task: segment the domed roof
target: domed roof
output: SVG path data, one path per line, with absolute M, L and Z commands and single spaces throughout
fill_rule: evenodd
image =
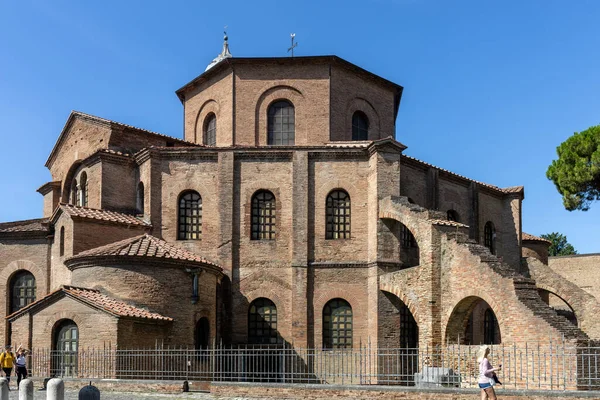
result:
M 226 33 L 225 32 L 223 47 L 221 53 L 206 67 L 205 72 L 223 60 L 227 58 L 231 58 L 232 56 L 229 50 L 228 43 L 228 37 Z

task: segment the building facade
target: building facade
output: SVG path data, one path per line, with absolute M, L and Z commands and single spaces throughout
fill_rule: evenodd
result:
M 510 343 L 557 339 L 578 340 L 600 336 L 589 307 L 573 324 L 550 308 L 543 290 L 563 293 L 561 288 L 536 286 L 537 281 L 556 277 L 547 266 L 547 243 L 521 231 L 522 187 L 499 188 L 444 170 L 405 154 L 406 146 L 393 138 L 403 88 L 335 56 L 280 58 L 233 58 L 225 45 L 222 53 L 205 72 L 176 92 L 184 108 L 184 139 L 178 139 L 78 112 L 71 113 L 46 163 L 53 179 L 37 190 L 44 196 L 43 219 L 0 224 L 0 285 L 5 286 L 3 334 L 5 342 L 55 349 L 104 346 L 131 347 L 163 344 L 205 347 L 216 343 L 239 344 L 292 344 L 299 347 L 354 348 L 365 342 L 378 347 L 411 347 L 450 344 Z M 574 285 L 564 289 L 582 296 L 581 289 Z

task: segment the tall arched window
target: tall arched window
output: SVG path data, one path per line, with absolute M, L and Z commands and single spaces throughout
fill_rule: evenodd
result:
M 11 290 L 11 298 L 10 309 L 11 313 L 16 311 L 32 303 L 36 300 L 36 284 L 35 277 L 29 271 L 18 271 L 13 277 L 10 284 Z
M 204 126 L 204 144 L 207 146 L 216 146 L 216 116 L 214 113 L 210 113 L 205 119 Z
M 276 200 L 274 195 L 270 191 L 262 190 L 254 194 L 251 201 L 251 240 L 275 240 L 276 236 Z
M 140 214 L 144 214 L 145 200 L 144 196 L 145 196 L 144 190 L 144 186 L 143 182 L 139 182 L 137 187 L 136 200 L 136 204 L 137 212 Z
M 64 238 L 65 233 L 65 229 L 63 225 L 60 230 L 59 245 L 59 256 L 64 256 L 65 236 Z
M 79 205 L 79 192 L 78 183 L 76 179 L 73 179 L 71 189 L 71 203 L 74 205 Z
M 335 190 L 330 192 L 326 200 L 326 239 L 349 239 L 351 231 L 350 219 L 351 215 L 351 208 L 350 197 L 346 191 L 342 190 Z
M 459 218 L 458 213 L 454 210 L 452 209 L 447 211 L 447 217 L 448 221 L 459 222 Z
M 414 317 L 407 306 L 403 303 L 400 309 L 400 348 L 418 348 L 418 326 Z
M 178 210 L 178 240 L 196 240 L 201 239 L 202 227 L 202 200 L 200 195 L 194 191 L 187 191 L 180 195 Z
M 352 338 L 353 320 L 352 309 L 350 305 L 347 301 L 338 298 L 329 301 L 325 306 L 323 310 L 323 346 L 325 349 L 344 348 L 352 348 Z
M 270 300 L 266 298 L 258 298 L 250 304 L 248 315 L 248 340 L 250 344 L 278 344 L 277 319 L 277 310 L 275 304 Z
M 498 323 L 497 319 L 493 311 L 489 307 L 484 314 L 484 344 L 500 344 L 500 339 Z
M 494 225 L 491 221 L 489 221 L 485 224 L 484 231 L 484 245 L 489 249 L 492 254 L 495 254 L 496 250 L 495 245 L 496 233 Z
M 55 353 L 53 356 L 53 369 L 54 376 L 60 376 L 77 377 L 78 340 L 79 338 L 78 332 L 78 328 L 74 321 L 70 320 L 63 320 L 55 329 L 55 335 L 53 343 Z
M 352 141 L 368 140 L 369 121 L 367 116 L 361 111 L 357 111 L 353 114 L 352 121 Z
M 88 184 L 86 171 L 81 174 L 80 181 L 80 191 L 79 189 L 80 194 L 78 206 L 79 205 L 83 207 L 87 207 L 88 205 Z
M 295 110 L 293 105 L 289 102 L 285 100 L 280 100 L 271 104 L 268 110 L 268 132 L 267 145 L 295 145 Z

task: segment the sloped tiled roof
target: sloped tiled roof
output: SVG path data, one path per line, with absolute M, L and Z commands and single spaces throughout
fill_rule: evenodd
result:
M 135 216 L 118 212 L 76 206 L 69 204 L 61 203 L 60 208 L 70 216 L 95 220 L 109 222 L 120 223 L 130 225 L 134 225 L 150 227 L 151 225 L 140 218 Z
M 82 252 L 71 258 L 67 261 L 90 257 L 115 256 L 147 257 L 195 262 L 219 267 L 217 264 L 211 262 L 204 258 L 185 249 L 162 240 L 148 234 L 138 236 Z
M 410 156 L 403 154 L 402 153 L 402 157 L 416 162 L 429 167 L 434 168 L 438 170 L 457 177 L 476 183 L 480 185 L 488 188 L 494 190 L 504 193 L 518 193 L 524 190 L 524 186 L 514 186 L 505 188 L 501 188 L 497 186 L 489 184 L 469 178 L 464 176 L 442 168 L 436 166 L 426 162 Z
M 466 227 L 468 228 L 469 226 L 465 224 L 453 221 L 445 220 L 430 220 L 430 222 L 436 225 L 450 226 L 455 227 Z
M 18 221 L 10 222 L 0 223 L 0 233 L 6 233 L 29 232 L 48 232 L 48 224 L 49 220 L 46 218 L 42 218 L 40 219 L 35 219 Z
M 552 242 L 546 239 L 539 237 L 523 232 L 522 233 L 522 240 L 525 241 L 532 241 L 545 242 L 551 244 Z
M 165 321 L 172 321 L 173 319 L 124 302 L 110 297 L 100 293 L 100 291 L 93 289 L 82 288 L 71 286 L 62 286 L 61 288 L 32 303 L 5 318 L 12 318 L 25 312 L 41 304 L 51 298 L 61 294 L 72 297 L 89 305 L 119 317 L 125 317 Z

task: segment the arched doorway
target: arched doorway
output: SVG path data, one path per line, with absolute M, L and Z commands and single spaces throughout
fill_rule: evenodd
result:
M 490 305 L 481 298 L 474 296 L 470 296 L 460 301 L 455 307 L 448 321 L 446 329 L 445 341 L 448 343 L 454 343 L 470 345 L 489 344 L 501 344 L 501 333 L 499 324 L 496 316 Z
M 380 289 L 378 301 L 378 345 L 385 359 L 381 362 L 380 369 L 381 376 L 386 378 L 377 381 L 382 384 L 414 385 L 414 373 L 418 371 L 419 365 L 418 355 L 419 331 L 417 322 L 407 305 L 396 295 Z
M 53 331 L 53 351 L 52 364 L 53 376 L 77 377 L 79 338 L 78 327 L 74 321 L 70 320 L 62 320 L 57 323 Z
M 210 327 L 208 318 L 202 317 L 197 321 L 195 331 L 195 350 L 204 350 L 209 348 L 210 336 Z

